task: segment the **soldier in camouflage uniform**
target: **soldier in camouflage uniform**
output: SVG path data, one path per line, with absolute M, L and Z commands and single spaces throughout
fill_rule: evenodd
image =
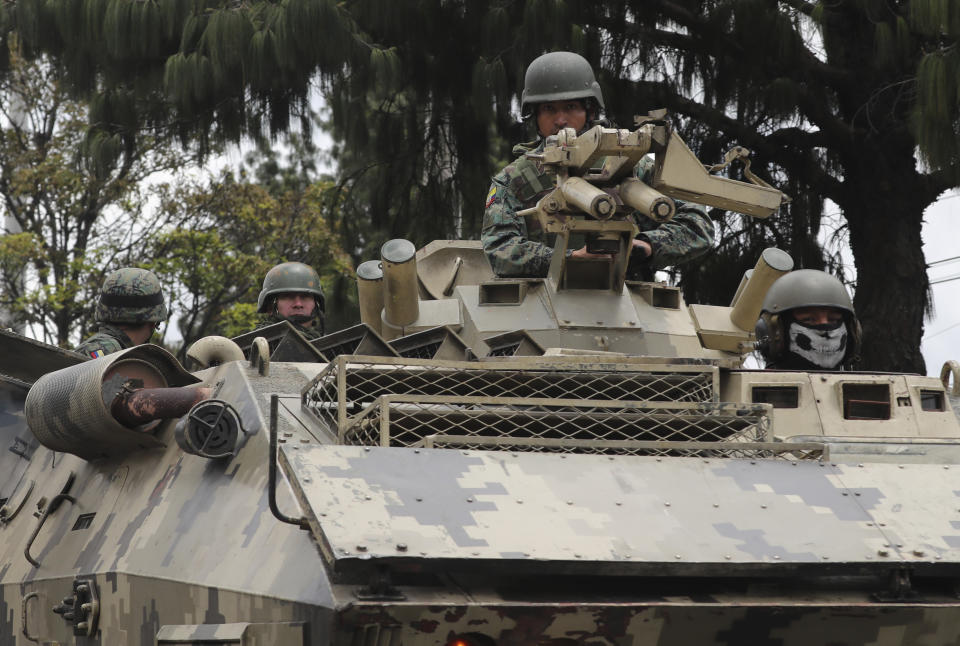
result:
M 552 52 L 535 59 L 527 69 L 521 107 L 523 117 L 534 119 L 539 137 L 537 141 L 516 146 L 512 152 L 519 157 L 494 177 L 487 198 L 481 237 L 484 250 L 496 275 L 504 277 L 542 277 L 547 274 L 553 251 L 552 241 L 546 240 L 540 229 L 528 231 L 527 224 L 516 212 L 536 205 L 539 199 L 555 188 L 556 176 L 552 169 L 539 167 L 536 162 L 525 157 L 525 153 L 543 151 L 546 137 L 570 126 L 580 133 L 593 125 L 604 105 L 601 91 L 588 62 L 581 56 L 568 52 Z M 696 258 L 710 249 L 714 238 L 714 227 L 702 206 L 677 201 L 676 216 L 669 222 L 660 224 L 637 212 L 633 216 L 642 232 L 633 242 L 630 267 L 630 278 L 652 279 L 654 270 Z M 654 166 L 650 157 L 642 159 L 635 171 L 638 178 L 646 181 Z M 592 257 L 585 247 L 567 252 L 572 257 Z
M 324 335 L 324 297 L 318 274 L 312 267 L 303 263 L 295 262 L 287 262 L 275 266 L 266 274 L 258 301 L 258 312 L 265 315 L 265 319 L 257 329 L 285 320 L 293 324 L 308 340 L 318 338 Z
M 160 282 L 156 275 L 147 270 L 138 268 L 122 268 L 109 274 L 103 284 L 95 312 L 95 319 L 100 325 L 98 331 L 80 344 L 75 350 L 91 358 L 96 358 L 147 342 L 161 322 L 167 318 L 167 309 L 164 303 Z

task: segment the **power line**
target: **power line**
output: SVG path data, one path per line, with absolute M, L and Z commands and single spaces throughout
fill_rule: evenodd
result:
M 960 260 L 960 256 L 952 257 L 931 262 L 927 264 L 927 268 L 940 265 Z
M 950 330 L 960 326 L 960 321 L 947 327 L 933 334 L 925 335 L 923 341 L 927 341 L 928 340 L 936 337 Z
M 955 280 L 960 279 L 960 274 L 955 274 L 953 275 L 929 281 L 929 285 L 934 285 Z

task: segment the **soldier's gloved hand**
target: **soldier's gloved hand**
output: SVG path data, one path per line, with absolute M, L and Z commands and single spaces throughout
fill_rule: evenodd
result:
M 637 238 L 632 241 L 632 247 L 628 263 L 626 276 L 628 280 L 652 280 L 652 269 L 649 267 L 648 262 L 652 256 L 653 252 L 652 246 L 650 242 L 643 239 Z
M 632 240 L 631 262 L 638 261 L 644 261 L 650 258 L 653 250 L 651 245 L 648 241 L 637 238 Z

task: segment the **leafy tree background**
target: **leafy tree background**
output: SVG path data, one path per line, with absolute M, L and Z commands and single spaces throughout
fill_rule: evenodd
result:
M 319 181 L 315 164 L 298 161 L 314 158 L 315 151 L 291 133 L 289 149 L 298 153 L 295 163 L 278 157 L 267 146 L 238 173 L 227 171 L 210 180 L 189 179 L 177 172 L 195 167 L 195 154 L 149 135 L 126 138 L 121 155 L 98 165 L 89 155 L 88 106 L 69 97 L 49 62 L 42 58 L 29 63 L 14 54 L 7 74 L 0 77 L 0 212 L 16 224 L 17 233 L 0 236 L 0 306 L 46 341 L 70 348 L 94 328 L 93 309 L 105 274 L 123 265 L 152 268 L 160 277 L 178 329 L 173 335 L 167 326 L 157 342 L 181 339 L 180 350 L 206 334 L 237 335 L 257 325 L 256 302 L 265 271 L 278 262 L 293 258 L 312 264 L 324 275 L 328 290 L 349 274 L 349 259 L 339 250 L 339 238 L 330 231 L 325 215 L 345 193 L 333 190 L 331 181 Z M 328 323 L 338 328 L 351 313 L 349 301 L 334 309 Z
M 0 78 L 0 212 L 16 224 L 17 233 L 0 237 L 0 307 L 34 329 L 49 343 L 67 345 L 76 341 L 82 329 L 92 321 L 93 306 L 106 271 L 133 262 L 140 254 L 140 242 L 166 227 L 174 227 L 184 223 L 178 212 L 158 214 L 147 207 L 151 197 L 163 186 L 145 181 L 161 173 L 169 173 L 189 162 L 189 155 L 177 147 L 161 146 L 153 136 L 139 137 L 136 147 L 122 147 L 107 165 L 92 165 L 83 153 L 88 134 L 86 106 L 70 98 L 50 68 L 42 59 L 29 64 L 14 55 L 9 72 Z
M 338 173 L 335 191 L 349 195 L 326 218 L 355 261 L 372 257 L 380 241 L 402 235 L 421 243 L 432 237 L 477 234 L 488 177 L 510 157 L 509 146 L 526 135 L 513 110 L 526 64 L 538 54 L 561 47 L 584 53 L 598 71 L 613 122 L 629 126 L 634 114 L 665 106 L 679 118 L 686 139 L 705 161 L 714 161 L 734 141 L 756 151 L 755 169 L 795 198 L 780 215 L 763 222 L 717 213 L 723 242 L 710 261 L 682 274 L 688 299 L 725 303 L 761 248 L 775 242 L 805 267 L 834 266 L 817 242 L 826 199 L 839 206 L 856 263 L 856 306 L 865 329 L 864 369 L 924 371 L 919 347 L 929 295 L 920 237 L 923 209 L 956 183 L 960 6 L 945 0 L 779 0 L 561 0 L 491 1 L 257 0 L 247 3 L 17 0 L 3 6 L 1 34 L 16 34 L 26 57 L 43 51 L 55 58 L 68 86 L 91 99 L 90 159 L 105 165 L 116 153 L 116 137 L 175 136 L 198 151 L 248 135 L 276 135 L 289 129 L 291 119 L 309 125 L 309 96 L 319 83 L 329 101 Z

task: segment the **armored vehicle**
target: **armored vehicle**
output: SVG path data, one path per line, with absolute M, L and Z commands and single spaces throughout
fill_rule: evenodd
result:
M 0 466 L 0 644 L 243 644 L 399 646 L 730 644 L 960 644 L 960 437 L 953 366 L 942 380 L 918 375 L 754 370 L 743 368 L 764 293 L 793 263 L 783 252 L 767 250 L 728 307 L 687 304 L 677 287 L 627 280 L 627 247 L 637 230 L 628 216 L 634 209 L 666 220 L 677 197 L 763 217 L 780 205 L 778 190 L 711 176 L 660 118 L 651 118 L 629 131 L 564 132 L 543 151 L 542 162 L 557 167 L 558 187 L 526 214 L 556 236 L 554 260 L 546 279 L 497 279 L 476 242 L 436 241 L 419 250 L 401 239 L 384 244 L 380 258 L 357 268 L 363 323 L 309 342 L 285 322 L 235 339 L 207 338 L 190 349 L 191 373 L 160 347 L 141 346 L 89 361 L 9 334 L 2 334 L 4 401 Z M 638 186 L 629 169 L 651 150 L 658 160 L 654 181 Z M 576 235 L 608 253 L 582 262 L 563 253 Z

